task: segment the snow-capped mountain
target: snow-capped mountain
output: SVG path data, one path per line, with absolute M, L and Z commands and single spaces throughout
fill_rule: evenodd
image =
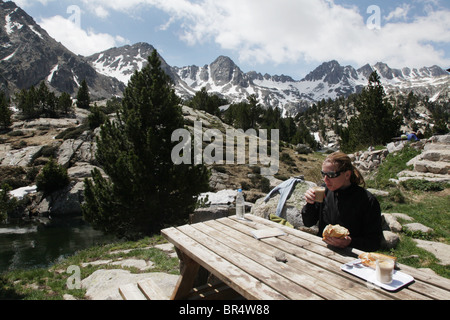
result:
M 92 66 L 98 73 L 106 76 L 115 78 L 125 85 L 128 83 L 135 71 L 139 71 L 148 64 L 148 58 L 155 49 L 151 44 L 141 42 L 131 46 L 129 45 L 117 48 L 112 48 L 107 50 L 90 56 L 86 58 Z M 167 64 L 163 57 L 159 55 L 161 62 L 161 68 L 171 77 L 175 84 L 177 94 L 183 97 L 191 97 L 195 95 L 195 91 L 188 87 L 185 82 L 181 80 L 172 67 Z
M 58 42 L 49 36 L 47 32 L 43 29 L 24 11 L 13 2 L 5 2 L 0 0 L 0 89 L 12 93 L 21 89 L 27 89 L 33 86 L 38 86 L 42 81 L 46 81 L 51 88 L 60 92 L 66 92 L 73 95 L 77 92 L 79 86 L 83 80 L 87 82 L 93 97 L 105 97 L 115 95 L 120 95 L 124 88 L 123 83 L 114 78 L 108 77 L 96 72 L 94 68 L 83 58 L 71 52 Z
M 176 92 L 184 98 L 189 98 L 204 87 L 210 92 L 226 98 L 231 102 L 239 102 L 254 94 L 264 106 L 283 108 L 285 114 L 295 114 L 302 109 L 309 107 L 312 103 L 325 99 L 335 99 L 341 96 L 347 97 L 352 94 L 360 92 L 368 83 L 368 78 L 373 71 L 377 71 L 387 91 L 399 91 L 407 94 L 412 90 L 435 99 L 442 97 L 448 98 L 450 83 L 450 75 L 444 70 L 437 66 L 414 69 L 407 68 L 399 69 L 393 69 L 383 63 L 378 63 L 372 66 L 368 64 L 358 69 L 348 66 L 342 66 L 336 61 L 325 62 L 300 81 L 295 80 L 289 76 L 283 75 L 279 76 L 263 75 L 254 71 L 245 73 L 228 57 L 220 56 L 211 64 L 203 66 L 170 67 L 161 56 L 163 69 L 170 75 L 176 85 Z M 126 84 L 135 70 L 140 70 L 146 63 L 146 58 L 154 49 L 151 45 L 144 43 L 138 43 L 134 45 L 111 49 L 94 55 L 88 58 L 95 69 L 102 74 L 115 77 Z
M 174 67 L 167 64 L 160 55 L 163 70 L 173 79 L 177 94 L 187 100 L 204 87 L 210 92 L 228 99 L 230 103 L 239 102 L 246 99 L 250 95 L 256 95 L 263 106 L 281 108 L 285 114 L 295 115 L 299 111 L 322 99 L 333 99 L 359 92 L 368 82 L 369 75 L 376 69 L 387 91 L 414 92 L 429 96 L 433 100 L 449 98 L 450 76 L 446 71 L 436 66 L 418 69 L 392 69 L 384 63 L 364 66 L 357 70 L 351 66 L 342 66 L 336 61 L 325 62 L 301 80 L 296 80 L 286 75 L 263 75 L 254 71 L 245 73 L 228 57 L 221 56 L 211 63 L 202 67 L 196 66 Z M 146 42 L 110 49 L 88 57 L 82 57 L 73 53 L 51 37 L 24 11 L 11 2 L 0 1 L 0 90 L 4 90 L 12 94 L 18 90 L 38 86 L 43 80 L 55 91 L 76 94 L 82 80 L 86 80 L 93 98 L 108 98 L 122 95 L 126 85 L 136 70 L 140 70 L 146 65 L 148 57 L 155 48 Z

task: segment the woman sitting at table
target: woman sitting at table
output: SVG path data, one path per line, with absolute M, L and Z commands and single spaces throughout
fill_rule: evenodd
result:
M 363 177 L 359 171 L 353 165 L 350 158 L 345 154 L 340 152 L 336 152 L 328 156 L 324 162 L 322 168 L 322 174 L 326 187 L 324 203 L 319 203 L 315 202 L 315 193 L 314 189 L 308 190 L 305 194 L 305 199 L 307 203 L 302 211 L 302 215 L 305 226 L 310 227 L 319 222 L 319 235 L 321 236 L 325 227 L 330 224 L 334 225 L 338 224 L 348 229 L 351 234 L 343 239 L 334 238 L 330 238 L 323 240 L 329 245 L 340 248 L 352 247 L 365 251 L 375 251 L 379 249 L 382 236 L 381 221 L 381 209 L 378 201 L 370 192 L 365 189 L 365 182 Z

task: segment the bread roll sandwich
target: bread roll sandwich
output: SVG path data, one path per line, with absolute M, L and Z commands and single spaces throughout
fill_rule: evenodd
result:
M 397 262 L 397 258 L 392 256 L 385 255 L 380 253 L 367 253 L 367 252 L 359 255 L 358 257 L 361 261 L 362 264 L 368 267 L 375 269 L 376 267 L 376 260 L 380 260 L 391 259 Z
M 326 227 L 323 232 L 323 239 L 329 238 L 331 237 L 338 238 L 340 239 L 350 235 L 348 229 L 339 225 L 331 225 L 331 224 L 327 226 Z

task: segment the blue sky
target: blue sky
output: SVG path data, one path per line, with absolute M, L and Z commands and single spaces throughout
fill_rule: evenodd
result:
M 29 14 L 53 37 L 77 54 L 88 55 L 114 47 L 141 42 L 146 42 L 155 46 L 168 63 L 173 66 L 203 65 L 211 63 L 220 55 L 227 55 L 237 63 L 244 72 L 253 71 L 275 75 L 285 74 L 299 80 L 323 62 L 336 60 L 343 65 L 359 67 L 367 63 L 384 62 L 395 68 L 439 65 L 446 69 L 450 67 L 450 0 L 385 0 L 381 1 L 371 0 L 350 1 L 346 0 L 33 0 L 15 0 L 17 4 Z

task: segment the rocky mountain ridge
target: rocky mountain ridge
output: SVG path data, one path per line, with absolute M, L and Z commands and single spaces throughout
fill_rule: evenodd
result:
M 195 65 L 180 67 L 170 66 L 160 55 L 163 68 L 174 82 L 177 94 L 185 99 L 189 99 L 205 86 L 211 94 L 218 94 L 232 103 L 244 100 L 250 95 L 255 94 L 263 106 L 283 109 L 283 115 L 295 115 L 318 101 L 332 99 L 357 93 L 367 84 L 369 75 L 374 71 L 378 71 L 382 82 L 388 92 L 419 93 L 433 100 L 448 99 L 450 92 L 450 75 L 438 66 L 426 67 L 419 69 L 404 68 L 394 69 L 381 62 L 374 65 L 366 65 L 358 69 L 351 66 L 342 66 L 336 61 L 325 62 L 312 71 L 303 80 L 295 80 L 287 75 L 276 75 L 262 74 L 255 71 L 245 72 L 229 57 L 221 56 L 211 63 L 200 67 Z M 45 80 L 50 88 L 58 92 L 68 92 L 74 97 L 82 80 L 86 79 L 93 99 L 109 98 L 122 95 L 125 87 L 133 73 L 142 69 L 147 64 L 147 58 L 155 48 L 149 44 L 142 42 L 117 48 L 112 48 L 88 57 L 76 55 L 52 38 L 24 11 L 11 2 L 0 1 L 0 22 L 0 43 L 0 88 L 12 94 L 18 90 L 38 85 Z
M 22 89 L 28 89 L 32 86 L 38 86 L 44 79 L 51 89 L 58 92 L 66 92 L 72 95 L 76 94 L 82 81 L 86 80 L 91 91 L 93 98 L 110 97 L 116 95 L 121 95 L 125 87 L 123 83 L 115 78 L 105 76 L 97 72 L 84 58 L 73 53 L 51 37 L 28 14 L 13 2 L 0 1 L 0 89 L 10 94 Z
M 253 94 L 257 96 L 261 104 L 267 107 L 280 108 L 284 111 L 284 115 L 293 115 L 319 101 L 344 97 L 360 92 L 363 87 L 367 85 L 369 76 L 373 71 L 377 71 L 387 92 L 398 92 L 407 94 L 412 91 L 422 95 L 428 95 L 432 100 L 448 99 L 450 84 L 450 75 L 444 70 L 438 66 L 415 68 L 392 69 L 385 63 L 380 62 L 372 66 L 368 64 L 358 69 L 351 66 L 342 66 L 335 60 L 324 63 L 311 72 L 303 80 L 298 81 L 287 75 L 263 75 L 254 71 L 244 73 L 233 60 L 225 56 L 220 56 L 213 62 L 202 67 L 197 66 L 171 67 L 162 59 L 166 71 L 174 81 L 177 93 L 184 98 L 188 99 L 204 87 L 209 92 L 228 99 L 231 103 L 245 100 L 248 96 Z M 145 43 L 139 43 L 132 46 L 111 49 L 87 58 L 98 72 L 110 76 L 114 76 L 127 83 L 133 71 L 146 64 L 142 53 L 148 54 L 153 47 Z M 136 52 L 135 56 L 129 52 Z

